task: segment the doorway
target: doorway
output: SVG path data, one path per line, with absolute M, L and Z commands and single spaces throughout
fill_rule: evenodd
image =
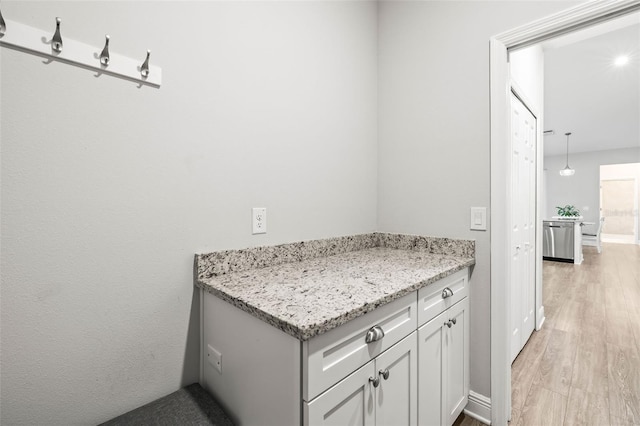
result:
M 605 218 L 601 234 L 602 241 L 615 243 L 638 244 L 638 212 L 639 194 L 638 181 L 640 177 L 640 163 L 625 164 L 606 165 L 600 166 L 600 216 Z
M 512 223 L 510 204 L 510 189 L 513 183 L 510 176 L 512 161 L 509 143 L 510 131 L 509 103 L 510 85 L 507 51 L 538 43 L 544 40 L 584 28 L 640 10 L 640 0 L 593 2 L 584 4 L 493 37 L 490 41 L 491 143 L 491 196 L 492 204 L 491 227 L 491 404 L 491 423 L 500 425 L 507 424 L 511 409 L 510 334 L 511 327 L 509 302 L 511 295 L 508 279 L 511 275 L 510 255 L 509 250 L 512 245 L 512 237 L 508 224 Z M 536 324 L 543 321 L 544 313 L 540 297 L 541 279 L 541 262 L 536 262 Z M 541 232 L 542 218 L 539 207 L 536 213 L 536 236 L 535 247 L 536 259 L 541 259 Z M 542 173 L 540 161 L 537 174 L 539 188 Z M 536 205 L 541 206 L 541 196 L 538 190 Z

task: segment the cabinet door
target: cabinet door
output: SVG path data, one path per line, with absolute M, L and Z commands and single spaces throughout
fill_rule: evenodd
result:
M 414 332 L 377 357 L 375 362 L 377 375 L 380 381 L 375 393 L 376 403 L 376 426 L 412 426 L 417 424 L 417 349 L 416 332 Z
M 418 393 L 419 397 L 418 406 L 418 423 L 423 426 L 439 426 L 444 424 L 442 413 L 444 405 L 443 393 L 444 373 L 445 369 L 444 362 L 444 327 L 445 311 L 418 329 Z
M 375 422 L 375 389 L 369 378 L 373 379 L 375 374 L 374 361 L 371 361 L 310 402 L 304 404 L 304 425 L 309 426 L 323 425 L 348 426 L 373 426 Z
M 443 419 L 445 424 L 451 425 L 462 411 L 468 402 L 469 384 L 469 343 L 468 298 L 465 299 L 444 312 L 445 316 L 443 323 L 452 322 L 451 328 L 443 324 L 445 353 L 444 384 L 445 406 L 446 411 Z

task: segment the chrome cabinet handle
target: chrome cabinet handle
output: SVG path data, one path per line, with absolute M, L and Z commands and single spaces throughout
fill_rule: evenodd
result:
M 378 387 L 380 383 L 380 379 L 379 378 L 369 377 L 369 382 L 373 384 L 373 386 L 377 388 Z
M 450 321 L 455 325 L 457 322 L 456 318 L 452 318 Z
M 384 337 L 385 334 L 383 330 L 380 326 L 376 325 L 369 330 L 368 331 L 365 338 L 365 342 L 367 343 L 371 343 L 379 340 Z
M 445 299 L 449 297 L 453 296 L 453 291 L 448 287 L 447 287 L 443 289 L 442 294 L 442 298 Z
M 381 370 L 379 370 L 379 376 L 382 376 L 384 380 L 387 380 L 389 377 L 389 372 L 388 367 L 387 369 Z
M 453 323 L 452 322 L 450 319 L 449 321 L 444 323 L 444 325 L 449 326 L 447 327 L 451 328 Z

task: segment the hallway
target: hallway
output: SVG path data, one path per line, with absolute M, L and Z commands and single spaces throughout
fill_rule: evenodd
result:
M 539 332 L 534 332 L 512 366 L 512 425 L 640 425 L 640 246 L 634 245 L 604 244 L 602 254 L 598 254 L 594 247 L 585 247 L 583 265 L 544 261 L 543 271 L 545 322 Z

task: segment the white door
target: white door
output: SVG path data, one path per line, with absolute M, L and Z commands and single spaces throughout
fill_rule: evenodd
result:
M 375 363 L 378 376 L 380 381 L 375 393 L 376 403 L 376 426 L 417 426 L 417 383 L 418 379 L 417 368 L 417 333 L 414 332 L 378 356 Z
M 445 311 L 418 329 L 418 353 L 419 357 L 418 374 L 419 397 L 418 410 L 418 421 L 421 426 L 439 426 L 443 424 L 443 408 L 445 404 L 442 392 L 444 378 L 443 377 L 445 369 L 443 347 L 444 322 L 447 312 Z
M 511 200 L 510 204 L 512 216 L 511 231 L 511 276 L 509 281 L 511 297 L 511 360 L 513 361 L 528 339 L 534 328 L 535 294 L 535 198 L 536 172 L 536 136 L 537 128 L 536 119 L 519 98 L 512 93 L 511 98 L 511 142 L 512 160 L 511 164 L 512 184 L 510 196 Z
M 444 382 L 445 394 L 445 424 L 452 425 L 467 404 L 469 391 L 469 373 L 468 369 L 469 341 L 468 298 L 466 298 L 446 311 L 444 330 L 445 364 Z

